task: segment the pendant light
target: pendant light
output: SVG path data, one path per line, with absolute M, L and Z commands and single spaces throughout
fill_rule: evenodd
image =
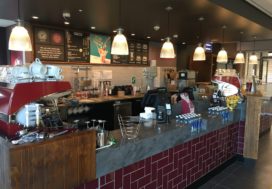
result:
M 170 19 L 169 13 L 173 8 L 171 6 L 167 6 L 169 7 L 166 7 L 166 11 L 168 12 L 168 36 L 161 49 L 160 56 L 160 58 L 175 58 L 176 55 L 175 54 L 174 47 L 171 41 L 170 42 L 169 31 L 169 27 L 170 29 L 169 25 Z
M 216 63 L 228 63 L 228 57 L 227 53 L 223 47 L 222 47 L 221 49 L 218 53 L 216 61 L 218 62 Z M 226 28 L 226 26 L 223 26 L 222 29 L 222 46 L 223 46 L 224 42 L 224 32 Z
M 258 64 L 258 58 L 256 54 L 255 53 L 255 44 L 256 36 L 252 37 L 254 38 L 253 45 L 253 53 L 254 54 L 250 55 L 249 60 L 249 64 L 253 64 L 254 65 Z
M 205 49 L 203 48 L 201 43 L 199 43 L 194 52 L 193 57 L 193 61 L 204 61 L 206 60 Z M 204 17 L 201 17 L 198 19 L 200 23 L 200 37 L 201 39 L 202 28 L 201 23 L 204 19 Z
M 118 55 L 128 55 L 129 53 L 127 40 L 125 36 L 124 34 L 123 36 L 123 29 L 121 28 L 116 29 L 117 33 L 114 38 L 112 43 L 111 50 L 111 54 Z M 122 19 L 121 12 L 121 0 L 119 0 L 119 23 L 121 26 L 121 17 Z
M 28 32 L 25 27 L 24 28 L 22 22 L 20 19 L 20 0 L 18 0 L 18 17 L 17 24 L 12 30 L 9 39 L 9 45 L 8 49 L 10 50 L 19 51 L 32 51 L 32 49 L 31 40 Z
M 241 52 L 241 43 L 243 32 L 240 32 L 240 36 L 239 47 L 239 51 L 236 55 L 234 62 L 234 64 L 244 64 L 245 62 L 244 54 Z

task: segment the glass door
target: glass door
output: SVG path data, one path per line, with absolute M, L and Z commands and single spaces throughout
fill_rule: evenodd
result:
M 272 83 L 272 57 L 264 57 L 260 60 L 262 60 L 261 64 L 262 66 L 262 77 L 261 79 L 263 83 Z

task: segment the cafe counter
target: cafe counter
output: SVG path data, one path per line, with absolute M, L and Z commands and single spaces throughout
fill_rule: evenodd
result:
M 119 143 L 108 148 L 97 150 L 96 155 L 96 180 L 84 184 L 77 188 L 139 188 L 143 187 L 158 188 L 185 188 L 217 167 L 241 153 L 241 149 L 240 140 L 243 136 L 242 130 L 244 126 L 243 113 L 244 108 L 238 108 L 231 115 L 229 121 L 223 122 L 221 117 L 203 114 L 203 123 L 201 128 L 193 129 L 189 126 L 179 126 L 174 119 L 169 123 L 160 124 L 155 122 L 145 125 L 145 123 L 141 126 L 138 138 L 133 140 L 125 140 L 120 138 L 120 130 L 112 131 L 111 135 L 121 139 Z

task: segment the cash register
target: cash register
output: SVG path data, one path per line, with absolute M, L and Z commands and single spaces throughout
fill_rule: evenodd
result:
M 156 88 L 158 89 L 148 90 L 144 97 L 141 104 L 142 106 L 142 108 L 147 107 L 154 107 L 156 112 L 156 117 L 157 123 L 162 123 L 169 122 L 169 118 L 172 114 L 171 104 L 170 103 L 167 90 L 166 88 Z

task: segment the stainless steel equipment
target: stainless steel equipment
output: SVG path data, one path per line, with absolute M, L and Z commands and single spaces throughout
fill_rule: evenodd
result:
M 185 88 L 186 87 L 190 87 L 195 86 L 196 74 L 197 73 L 193 70 L 182 70 L 178 72 L 178 89 L 181 90 Z

